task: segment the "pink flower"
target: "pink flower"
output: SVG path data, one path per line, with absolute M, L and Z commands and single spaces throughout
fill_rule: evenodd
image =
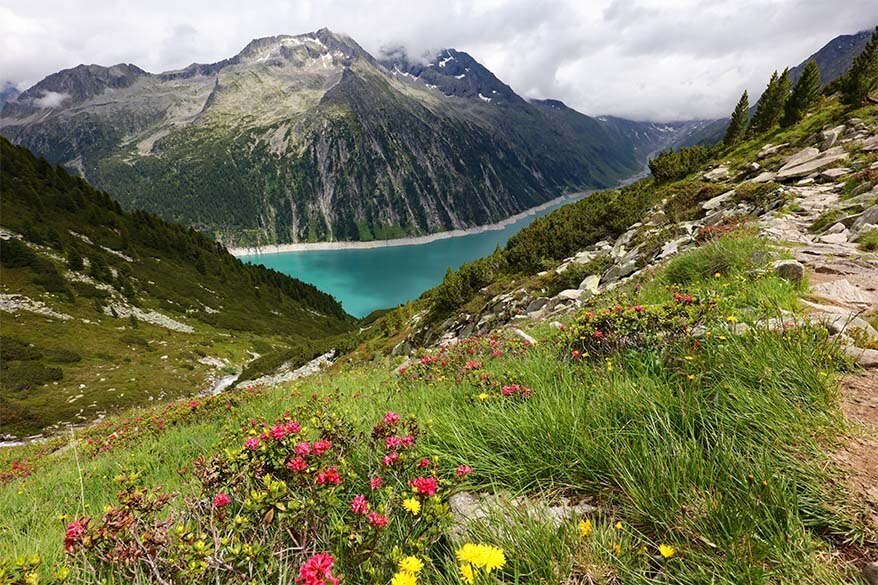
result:
M 231 498 L 227 494 L 223 493 L 217 493 L 213 499 L 213 505 L 217 508 L 221 508 L 226 506 L 232 503 Z
M 321 485 L 329 484 L 332 485 L 339 485 L 341 482 L 341 478 L 336 467 L 331 467 L 321 470 L 316 477 L 316 484 Z
M 320 456 L 324 453 L 331 448 L 332 444 L 329 440 L 318 440 L 313 443 L 313 452 L 316 456 Z
M 285 425 L 285 429 L 288 434 L 298 434 L 301 430 L 299 423 L 295 421 L 288 421 Z
M 417 465 L 417 468 L 421 469 L 429 467 L 431 463 L 430 459 L 426 458 L 421 458 Z
M 307 457 L 311 452 L 311 447 L 309 443 L 305 441 L 301 441 L 295 445 L 294 450 L 296 454 L 302 457 Z
M 465 465 L 459 465 L 456 470 L 456 476 L 459 478 L 464 477 L 473 473 L 472 467 Z
M 384 466 L 392 466 L 398 461 L 399 457 L 399 452 L 392 452 L 384 456 L 382 462 Z
M 601 339 L 604 337 L 604 333 L 600 331 L 596 331 L 593 333 L 593 337 L 596 339 Z
M 379 529 L 386 527 L 388 523 L 388 519 L 385 515 L 375 512 L 370 512 L 369 515 L 369 523 L 375 527 Z
M 482 367 L 482 362 L 473 360 L 469 360 L 465 365 L 465 370 L 469 370 L 478 369 Z
M 517 384 L 513 384 L 511 385 L 504 386 L 501 388 L 501 392 L 504 396 L 508 396 L 519 393 L 521 387 Z
M 578 350 L 573 350 L 571 353 L 572 357 L 576 359 L 580 358 L 581 356 L 581 352 Z
M 331 571 L 334 563 L 333 557 L 327 553 L 319 553 L 312 556 L 301 566 L 299 574 L 295 582 L 299 585 L 338 585 L 339 581 L 337 577 L 333 576 Z
M 271 433 L 272 437 L 276 440 L 280 441 L 286 436 L 287 432 L 285 426 L 279 424 L 272 428 Z
M 307 462 L 301 457 L 296 457 L 287 462 L 287 467 L 294 472 L 298 473 L 307 469 Z
M 391 451 L 399 448 L 402 444 L 401 438 L 394 436 L 390 436 L 385 438 L 385 450 Z
M 635 305 L 632 309 L 636 312 L 641 312 L 644 310 L 643 306 L 639 305 Z
M 431 496 L 435 494 L 438 487 L 438 481 L 433 477 L 417 477 L 411 481 L 411 485 L 416 489 L 418 493 L 422 495 Z
M 409 435 L 405 435 L 407 436 L 400 437 L 401 446 L 405 448 L 411 447 L 414 443 L 415 440 L 413 436 Z
M 352 512 L 361 515 L 365 515 L 369 510 L 369 504 L 364 495 L 358 495 L 353 498 L 350 507 Z
M 260 444 L 260 439 L 257 437 L 250 437 L 245 440 L 244 445 L 245 448 L 252 451 L 258 449 Z
M 381 477 L 375 476 L 370 478 L 370 489 L 373 491 L 379 489 L 383 483 L 383 481 Z
M 82 540 L 82 536 L 85 532 L 88 519 L 84 518 L 84 519 L 75 520 L 69 523 L 66 528 L 64 544 L 64 550 L 70 554 Z
M 392 411 L 386 413 L 383 420 L 385 424 L 390 425 L 394 425 L 400 421 L 400 416 Z

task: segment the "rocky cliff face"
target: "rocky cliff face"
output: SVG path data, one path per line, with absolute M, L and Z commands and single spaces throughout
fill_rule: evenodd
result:
M 428 63 L 412 62 L 399 51 L 376 60 L 351 39 L 324 29 L 307 35 L 258 38 L 233 57 L 213 64 L 194 64 L 181 70 L 152 75 L 133 65 L 81 66 L 51 75 L 3 106 L 1 133 L 53 162 L 73 169 L 129 207 L 143 208 L 209 231 L 227 243 L 249 244 L 328 240 L 370 240 L 434 232 L 494 222 L 570 191 L 609 186 L 641 169 L 654 140 L 548 102 L 528 103 L 467 54 L 447 48 Z

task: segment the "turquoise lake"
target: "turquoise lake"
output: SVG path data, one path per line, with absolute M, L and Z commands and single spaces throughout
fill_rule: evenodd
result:
M 312 284 L 339 300 L 347 312 L 357 317 L 364 317 L 374 310 L 392 307 L 417 298 L 426 290 L 439 283 L 449 267 L 456 268 L 465 263 L 487 255 L 537 218 L 585 196 L 574 196 L 500 229 L 437 240 L 420 244 L 344 250 L 315 250 L 241 256 L 243 261 L 261 264 Z

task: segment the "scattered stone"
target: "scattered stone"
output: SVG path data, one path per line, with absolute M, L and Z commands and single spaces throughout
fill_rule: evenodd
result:
M 598 289 L 600 282 L 600 276 L 596 275 L 589 275 L 581 282 L 579 286 L 579 290 L 587 291 L 594 295 L 598 293 Z
M 843 231 L 834 233 L 829 233 L 818 238 L 820 242 L 831 244 L 842 244 L 847 242 L 848 240 L 849 233 L 846 228 Z
M 717 209 L 725 203 L 731 199 L 735 192 L 733 189 L 722 194 L 708 200 L 702 203 L 702 209 L 709 210 L 713 210 Z
M 837 223 L 832 226 L 825 232 L 828 234 L 834 234 L 843 232 L 847 230 L 847 227 L 842 223 Z
M 767 144 L 763 147 L 757 155 L 757 158 L 761 160 L 769 156 L 774 154 L 784 147 L 788 146 L 788 143 L 783 143 L 777 145 Z
M 820 133 L 820 138 L 822 141 L 820 147 L 820 151 L 825 151 L 835 145 L 841 135 L 844 133 L 845 128 L 844 124 L 829 130 L 825 130 Z
M 750 182 L 755 183 L 767 183 L 773 181 L 776 177 L 777 173 L 769 171 L 765 171 L 750 180 Z
M 870 562 L 863 566 L 862 571 L 862 575 L 865 582 L 869 585 L 878 585 L 878 562 Z
M 859 231 L 867 224 L 878 224 L 878 205 L 872 205 L 857 216 L 856 220 L 851 225 L 851 229 L 854 231 Z
M 751 162 L 747 167 L 748 171 L 753 172 L 757 172 L 761 169 L 761 165 L 759 163 L 755 162 Z
M 554 329 L 559 329 L 559 330 L 563 328 L 563 324 L 557 321 L 551 321 L 549 324 L 550 327 Z
M 618 264 L 612 267 L 607 273 L 603 279 L 607 282 L 614 282 L 633 274 L 637 269 L 637 263 L 635 259 L 631 259 L 621 264 Z
M 55 311 L 40 301 L 32 299 L 23 295 L 0 293 L 0 311 L 5 311 L 13 314 L 21 311 L 25 311 L 56 319 L 65 320 L 70 320 L 73 316 Z
M 531 301 L 527 306 L 525 310 L 526 313 L 533 313 L 538 311 L 545 307 L 548 302 L 548 299 L 544 297 L 538 297 Z
M 721 181 L 729 178 L 729 170 L 725 165 L 721 165 L 717 167 L 704 174 L 703 178 L 708 181 Z
M 413 348 L 411 343 L 407 340 L 403 340 L 394 346 L 391 352 L 391 356 L 398 356 L 409 355 Z
M 511 332 L 518 337 L 527 344 L 532 345 L 536 345 L 536 340 L 531 336 L 522 330 L 517 328 L 512 328 Z
M 595 512 L 595 507 L 585 503 L 576 503 L 568 497 L 560 497 L 558 502 L 551 504 L 543 500 L 521 497 L 512 497 L 506 494 L 477 494 L 469 492 L 459 492 L 449 497 L 448 503 L 454 518 L 452 532 L 453 538 L 462 538 L 466 533 L 466 529 L 471 522 L 489 517 L 500 519 L 509 515 L 509 511 L 519 511 L 540 522 L 547 522 L 554 526 L 559 526 L 570 519 Z
M 861 146 L 861 150 L 869 152 L 874 151 L 878 151 L 878 135 L 874 135 L 864 140 Z
M 774 262 L 772 269 L 775 275 L 792 283 L 797 284 L 801 283 L 804 277 L 805 273 L 804 265 L 797 261 L 793 260 L 782 260 Z
M 821 155 L 812 157 L 804 156 L 805 160 L 794 164 L 788 163 L 779 170 L 776 178 L 781 180 L 784 179 L 804 177 L 834 162 L 848 158 L 848 154 L 840 147 L 835 147 L 828 150 Z
M 820 177 L 827 180 L 834 180 L 846 175 L 850 173 L 852 169 L 845 167 L 838 167 L 825 170 L 820 173 Z
M 587 291 L 576 289 L 566 289 L 557 294 L 555 298 L 563 300 L 567 300 L 578 301 Z
M 878 350 L 862 348 L 852 345 L 845 345 L 843 348 L 844 353 L 854 361 L 859 366 L 865 368 L 878 368 Z
M 820 150 L 813 147 L 808 147 L 798 152 L 784 160 L 783 168 L 788 168 L 800 165 L 819 156 L 820 156 Z
M 876 302 L 876 294 L 865 291 L 853 285 L 846 279 L 838 279 L 833 281 L 817 284 L 812 289 L 812 296 L 818 299 L 824 300 L 830 303 L 841 305 L 846 305 L 859 308 L 870 309 Z

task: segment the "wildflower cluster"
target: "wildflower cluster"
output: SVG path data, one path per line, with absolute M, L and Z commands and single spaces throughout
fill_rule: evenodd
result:
M 350 582 L 385 582 L 412 583 L 424 565 L 419 556 L 432 547 L 451 526 L 451 514 L 445 499 L 449 485 L 473 473 L 466 465 L 443 471 L 436 462 L 417 454 L 420 429 L 416 421 L 388 411 L 366 436 L 354 432 L 352 424 L 334 406 L 334 400 L 315 397 L 306 405 L 271 422 L 250 420 L 229 438 L 230 447 L 223 454 L 197 460 L 190 471 L 200 484 L 200 494 L 185 499 L 168 514 L 170 495 L 139 485 L 136 476 L 125 476 L 118 506 L 108 509 L 103 517 L 80 517 L 68 523 L 63 547 L 78 570 L 94 572 L 89 579 L 119 573 L 121 565 L 125 578 L 132 582 L 158 576 L 167 581 L 244 583 L 278 580 L 278 575 L 297 573 L 297 585 L 337 585 L 343 566 Z M 302 551 L 301 556 L 289 555 L 291 550 Z
M 528 351 L 531 344 L 516 337 L 511 337 L 498 334 L 470 337 L 455 345 L 442 347 L 422 353 L 412 365 L 400 372 L 405 380 L 415 381 L 435 382 L 444 380 L 480 382 L 486 379 L 485 369 L 488 364 L 512 355 L 519 355 Z
M 655 305 L 639 305 L 619 304 L 596 312 L 586 311 L 580 314 L 575 321 L 564 333 L 562 341 L 567 352 L 573 359 L 602 358 L 630 348 L 663 348 L 688 337 L 693 328 L 705 322 L 709 313 L 709 307 L 694 297 L 678 293 L 672 302 Z

